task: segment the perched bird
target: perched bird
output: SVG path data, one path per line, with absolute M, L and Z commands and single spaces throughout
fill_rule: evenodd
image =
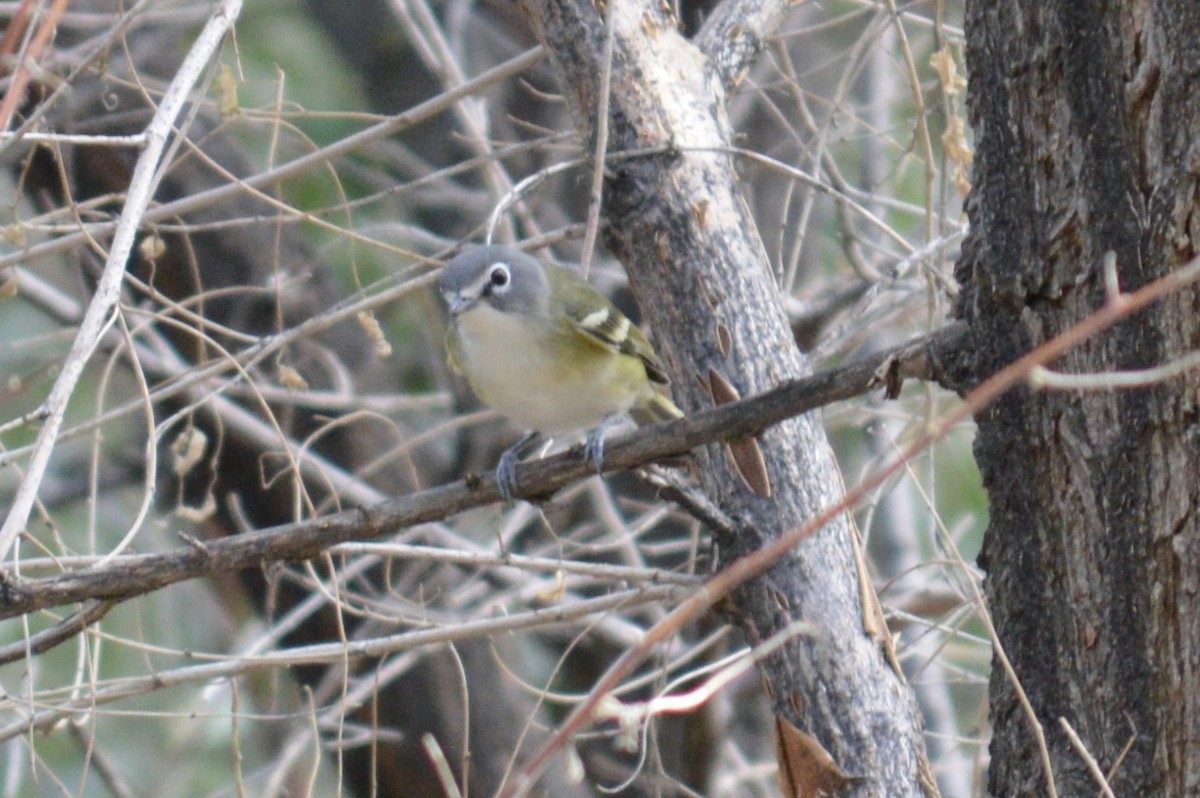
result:
M 585 455 L 600 470 L 606 429 L 627 415 L 639 424 L 681 417 L 683 413 L 657 387 L 669 383 L 661 362 L 641 331 L 604 296 L 571 270 L 545 262 L 509 246 L 478 246 L 462 253 L 448 263 L 438 281 L 452 318 L 447 334 L 448 359 L 484 403 L 532 431 L 502 454 L 497 471 L 498 486 L 507 501 L 515 488 L 515 467 L 520 457 L 549 437 L 589 429 Z

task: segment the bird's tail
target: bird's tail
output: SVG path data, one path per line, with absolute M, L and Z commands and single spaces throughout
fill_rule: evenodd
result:
M 633 408 L 630 412 L 630 416 L 638 426 L 642 426 L 653 423 L 671 420 L 684 417 L 684 413 L 675 405 L 669 397 L 657 390 L 652 390 L 646 401 Z

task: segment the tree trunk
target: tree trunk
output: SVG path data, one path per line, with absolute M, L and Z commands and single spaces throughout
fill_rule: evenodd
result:
M 783 4 L 731 4 L 707 22 L 691 43 L 679 35 L 664 8 L 611 4 L 614 45 L 611 62 L 604 58 L 605 23 L 590 2 L 528 0 L 525 4 L 564 79 L 581 129 L 594 132 L 600 97 L 600 74 L 612 64 L 607 153 L 645 153 L 631 158 L 612 158 L 604 186 L 606 242 L 624 263 L 673 376 L 675 397 L 686 411 L 720 403 L 723 384 L 746 397 L 811 370 L 792 338 L 756 227 L 741 196 L 729 150 L 731 135 L 723 102 Z M 760 642 L 802 618 L 809 629 L 763 660 L 761 670 L 777 714 L 824 747 L 850 782 L 835 778 L 820 787 L 840 795 L 896 797 L 937 790 L 925 776 L 921 724 L 910 692 L 865 628 L 849 518 L 843 515 L 767 572 L 732 595 L 728 609 L 750 640 Z M 789 531 L 842 497 L 842 481 L 817 417 L 809 415 L 773 427 L 757 439 L 771 493 L 751 488 L 720 445 L 698 454 L 702 487 L 739 526 L 737 535 L 718 541 L 721 562 L 728 562 Z
M 1002 645 L 1042 727 L 1058 795 L 1096 795 L 1101 785 L 1061 726 L 1068 721 L 1117 795 L 1194 796 L 1200 794 L 1200 429 L 1200 374 L 1186 374 L 1133 389 L 1059 392 L 1014 391 L 978 414 L 977 456 L 992 508 L 981 560 L 988 573 L 987 596 Z M 970 208 L 971 229 L 959 266 L 961 312 L 975 338 L 961 376 L 975 382 L 1097 309 L 1105 300 L 1104 255 L 1115 251 L 1120 289 L 1131 291 L 1186 263 L 1197 254 L 1197 147 L 1200 136 L 1200 6 L 1193 2 L 1079 4 L 1074 0 L 968 3 L 966 26 L 971 118 L 978 146 Z M 1071 374 L 1147 368 L 1174 361 L 1200 344 L 1200 300 L 1195 289 L 1182 292 L 1077 348 L 1052 367 Z M 997 660 L 991 683 L 992 740 L 989 791 L 1002 796 L 1048 794 L 1037 735 L 1012 683 Z

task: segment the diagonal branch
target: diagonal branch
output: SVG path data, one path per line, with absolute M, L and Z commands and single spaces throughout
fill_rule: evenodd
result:
M 118 557 L 108 566 L 39 579 L 17 579 L 8 575 L 0 599 L 0 620 L 52 607 L 98 599 L 117 600 L 142 595 L 175 583 L 225 572 L 261 567 L 266 562 L 308 560 L 339 543 L 375 539 L 417 524 L 433 522 L 501 499 L 493 476 L 470 475 L 464 480 L 401 497 L 370 508 L 345 511 L 303 522 L 278 526 L 160 553 Z M 769 392 L 669 423 L 655 425 L 606 443 L 605 472 L 618 472 L 681 456 L 697 447 L 717 441 L 751 437 L 777 422 L 863 393 L 880 384 L 883 367 L 892 374 L 891 381 L 918 376 L 937 376 L 938 365 L 957 345 L 962 331 L 956 324 L 899 348 L 867 356 L 849 365 L 804 378 L 787 381 Z M 595 473 L 576 449 L 519 466 L 517 496 L 528 499 L 542 498 Z

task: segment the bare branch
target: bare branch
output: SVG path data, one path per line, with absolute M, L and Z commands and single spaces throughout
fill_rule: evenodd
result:
M 782 0 L 725 0 L 716 7 L 694 38 L 694 42 L 707 57 L 718 78 L 729 94 L 735 90 L 746 72 L 766 46 L 766 42 L 778 27 L 785 13 L 798 4 Z
M 338 543 L 373 540 L 406 527 L 446 519 L 458 513 L 498 501 L 501 497 L 493 475 L 473 475 L 462 481 L 416 493 L 367 508 L 346 511 L 303 522 L 243 534 L 165 553 L 119 556 L 109 566 L 38 579 L 7 578 L 6 599 L 0 606 L 0 619 L 90 599 L 125 599 L 188 579 L 259 566 L 269 562 L 311 559 Z M 677 457 L 709 442 L 751 437 L 779 421 L 864 392 L 888 379 L 900 379 L 941 360 L 943 347 L 952 348 L 960 331 L 952 326 L 946 333 L 865 358 L 854 364 L 806 378 L 792 380 L 764 394 L 616 438 L 605 444 L 605 473 L 618 472 Z M 573 483 L 594 476 L 594 471 L 577 450 L 572 450 L 519 466 L 516 496 L 531 500 L 548 496 Z M 885 364 L 895 377 L 878 374 Z

